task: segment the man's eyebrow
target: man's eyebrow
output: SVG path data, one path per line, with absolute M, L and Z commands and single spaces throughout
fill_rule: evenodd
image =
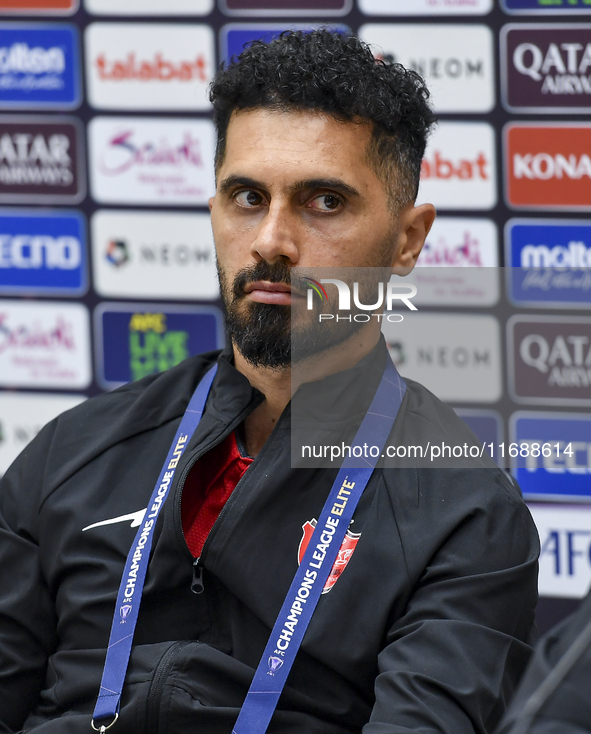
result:
M 297 182 L 290 187 L 290 191 L 294 193 L 305 190 L 316 189 L 330 189 L 352 197 L 360 197 L 361 195 L 358 190 L 340 179 L 334 178 L 318 178 L 316 179 L 310 179 Z M 245 176 L 235 175 L 230 175 L 219 183 L 219 193 L 226 193 L 235 186 L 242 186 L 254 189 L 265 190 L 265 186 L 260 182 Z
M 356 189 L 342 180 L 335 178 L 319 178 L 300 181 L 289 188 L 294 192 L 310 189 L 330 189 L 352 197 L 361 197 L 360 192 Z
M 248 177 L 237 175 L 230 175 L 219 184 L 219 193 L 226 193 L 235 186 L 243 186 L 254 189 L 266 189 L 262 183 Z

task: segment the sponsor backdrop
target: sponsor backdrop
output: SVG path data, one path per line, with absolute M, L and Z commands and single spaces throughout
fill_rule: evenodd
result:
M 420 380 L 455 408 L 483 442 L 495 448 L 495 460 L 519 480 L 542 538 L 540 626 L 544 628 L 573 608 L 591 582 L 591 220 L 591 0 L 315 0 L 0 0 L 0 474 L 46 421 L 90 396 L 171 366 L 190 355 L 223 346 L 224 338 L 207 201 L 213 190 L 214 133 L 206 88 L 217 66 L 255 38 L 270 39 L 287 28 L 309 29 L 326 23 L 343 33 L 351 30 L 373 45 L 377 57 L 411 66 L 427 79 L 440 121 L 425 154 L 419 200 L 434 202 L 440 213 L 412 279 L 418 289 L 416 322 L 389 323 L 384 332 L 401 373 Z

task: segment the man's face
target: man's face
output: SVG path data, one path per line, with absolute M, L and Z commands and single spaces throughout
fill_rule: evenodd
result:
M 225 157 L 217 173 L 217 191 L 210 203 L 222 295 L 228 331 L 234 344 L 252 364 L 278 368 L 289 366 L 291 357 L 290 327 L 292 306 L 303 304 L 306 288 L 302 281 L 290 277 L 291 268 L 344 267 L 390 267 L 396 263 L 397 224 L 388 205 L 388 197 L 384 186 L 367 163 L 366 152 L 371 136 L 370 125 L 338 121 L 329 116 L 313 112 L 282 112 L 257 109 L 234 114 L 228 127 Z M 318 334 L 317 323 L 309 319 L 298 326 L 294 320 L 293 329 L 307 344 L 302 353 L 329 347 L 351 336 L 352 330 L 342 329 L 328 333 L 326 327 Z

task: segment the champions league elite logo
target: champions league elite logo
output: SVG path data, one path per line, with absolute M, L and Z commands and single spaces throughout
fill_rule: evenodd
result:
M 361 533 L 353 533 L 348 529 L 339 550 L 337 557 L 326 582 L 323 589 L 322 594 L 328 593 L 336 583 L 348 564 L 355 550 L 357 544 L 361 536 Z M 312 536 L 317 523 L 316 518 L 306 522 L 302 527 L 303 532 L 298 551 L 298 566 L 302 562 L 304 555 Z
M 272 676 L 281 668 L 283 664 L 283 660 L 281 658 L 274 656 L 270 656 L 268 660 L 268 664 L 269 668 L 268 675 Z
M 125 623 L 132 609 L 132 608 L 131 604 L 121 605 L 120 609 L 121 623 Z

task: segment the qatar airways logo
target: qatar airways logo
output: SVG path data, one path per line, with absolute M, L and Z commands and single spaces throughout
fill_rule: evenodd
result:
M 215 65 L 213 31 L 210 26 L 194 24 L 92 23 L 86 31 L 88 97 L 91 105 L 100 109 L 137 110 L 210 110 L 207 90 Z
M 507 109 L 518 112 L 523 111 L 558 113 L 581 112 L 591 110 L 591 43 L 589 39 L 591 24 L 516 24 L 503 27 L 501 35 L 501 57 L 503 69 L 503 100 Z

